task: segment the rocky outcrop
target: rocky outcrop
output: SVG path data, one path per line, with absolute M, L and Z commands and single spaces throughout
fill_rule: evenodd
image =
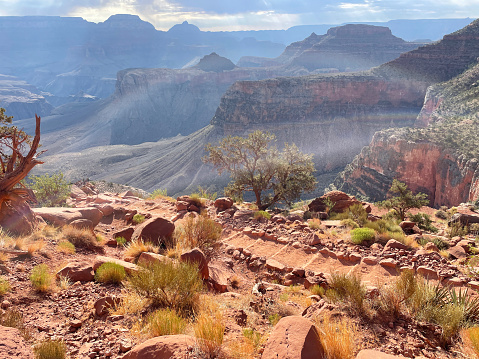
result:
M 203 71 L 210 72 L 220 72 L 233 70 L 236 67 L 232 61 L 213 52 L 213 53 L 202 58 L 197 65 L 193 67 Z

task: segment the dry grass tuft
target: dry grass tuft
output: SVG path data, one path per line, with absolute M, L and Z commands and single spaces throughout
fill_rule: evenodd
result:
M 111 309 L 111 315 L 137 315 L 143 311 L 145 307 L 149 306 L 149 300 L 146 298 L 133 291 L 127 291 L 122 297 L 121 301 L 119 305 L 115 306 Z
M 159 252 L 159 248 L 153 244 L 149 242 L 145 242 L 141 239 L 131 241 L 128 245 L 125 246 L 124 256 L 127 257 L 133 258 L 135 263 L 137 262 L 141 254 L 141 253 L 146 252 L 158 253 Z
M 475 326 L 477 327 L 473 327 L 465 329 L 461 331 L 461 336 L 463 340 L 467 347 L 471 348 L 471 349 L 478 358 L 479 356 L 479 327 Z
M 0 276 L 0 297 L 4 295 L 8 292 L 9 292 L 11 288 L 10 284 L 6 278 Z
M 201 215 L 196 218 L 188 217 L 181 227 L 180 225 L 175 232 L 175 236 L 182 249 L 191 249 L 197 247 L 204 251 L 215 246 L 220 238 L 222 231 L 222 226 L 211 219 L 206 215 Z
M 57 250 L 60 252 L 67 254 L 75 254 L 76 250 L 74 245 L 70 242 L 66 241 L 60 241 L 57 246 Z
M 217 357 L 221 350 L 224 335 L 225 327 L 224 321 L 221 313 L 218 312 L 214 313 L 200 313 L 194 326 L 194 331 L 198 346 L 201 352 L 208 358 L 213 358 Z
M 45 264 L 40 264 L 33 268 L 30 276 L 30 280 L 35 290 L 42 292 L 47 292 L 51 290 L 54 283 L 54 277 L 49 271 L 49 267 Z
M 66 355 L 67 349 L 65 343 L 61 340 L 56 340 L 46 339 L 34 347 L 34 351 L 36 359 L 65 359 L 67 354 Z
M 27 245 L 27 249 L 28 255 L 33 256 L 34 253 L 43 250 L 46 246 L 47 245 L 45 241 L 43 239 L 41 240 L 30 243 Z
M 104 283 L 120 284 L 124 280 L 126 276 L 126 272 L 124 267 L 116 263 L 106 262 L 101 265 L 96 271 L 95 275 L 95 279 L 97 282 Z
M 149 333 L 149 337 L 153 337 L 167 335 L 184 334 L 187 325 L 187 321 L 183 318 L 178 315 L 175 310 L 173 310 L 169 309 L 160 309 L 152 313 L 148 316 L 147 323 L 146 331 Z
M 91 230 L 87 229 L 80 229 L 70 226 L 65 226 L 62 230 L 62 237 L 71 243 L 77 248 L 81 248 L 96 251 L 102 250 L 102 247 L 98 244 L 97 239 L 95 235 Z
M 358 327 L 353 321 L 345 317 L 333 320 L 329 315 L 322 317 L 321 319 L 318 317 L 315 324 L 320 335 L 320 339 L 328 359 L 349 359 L 353 358 L 356 350 L 355 338 L 360 338 L 360 333 Z

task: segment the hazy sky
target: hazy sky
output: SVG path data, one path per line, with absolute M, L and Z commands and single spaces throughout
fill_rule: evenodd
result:
M 0 0 L 0 15 L 45 15 L 78 16 L 94 22 L 105 21 L 110 15 L 122 13 L 137 14 L 144 20 L 151 22 L 158 29 L 164 30 L 185 20 L 198 26 L 203 30 L 277 29 L 282 29 L 301 24 L 336 24 L 351 21 L 385 21 L 393 19 L 452 18 L 479 17 L 479 0 L 308 0 Z

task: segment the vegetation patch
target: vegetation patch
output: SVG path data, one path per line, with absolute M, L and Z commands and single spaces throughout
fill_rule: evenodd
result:
M 95 279 L 97 282 L 104 283 L 120 284 L 126 277 L 126 273 L 124 267 L 116 263 L 106 262 L 101 265 L 95 272 Z
M 363 244 L 364 242 L 374 240 L 375 236 L 375 230 L 370 228 L 357 228 L 350 231 L 351 237 L 351 241 L 355 244 Z
M 61 340 L 55 340 L 47 339 L 34 346 L 34 352 L 36 359 L 66 359 L 66 352 L 67 352 L 65 343 Z
M 176 311 L 168 308 L 157 310 L 149 315 L 147 321 L 147 328 L 148 334 L 152 337 L 167 335 L 184 334 L 187 325 L 187 321 L 176 313 Z
M 39 264 L 33 268 L 30 276 L 30 280 L 35 290 L 42 292 L 46 292 L 51 290 L 54 282 L 54 276 L 50 272 L 48 266 L 45 264 Z

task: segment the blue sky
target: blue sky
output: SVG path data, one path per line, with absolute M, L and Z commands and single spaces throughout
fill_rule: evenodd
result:
M 395 19 L 452 18 L 479 17 L 479 0 L 346 0 L 342 1 L 332 0 L 0 0 L 0 15 L 45 15 L 78 16 L 94 22 L 104 21 L 111 15 L 121 13 L 137 14 L 144 20 L 151 22 L 157 29 L 166 30 L 175 24 L 186 20 L 198 26 L 203 30 L 213 30 L 285 29 L 295 25 L 308 24 L 336 24 L 352 21 L 384 21 Z

